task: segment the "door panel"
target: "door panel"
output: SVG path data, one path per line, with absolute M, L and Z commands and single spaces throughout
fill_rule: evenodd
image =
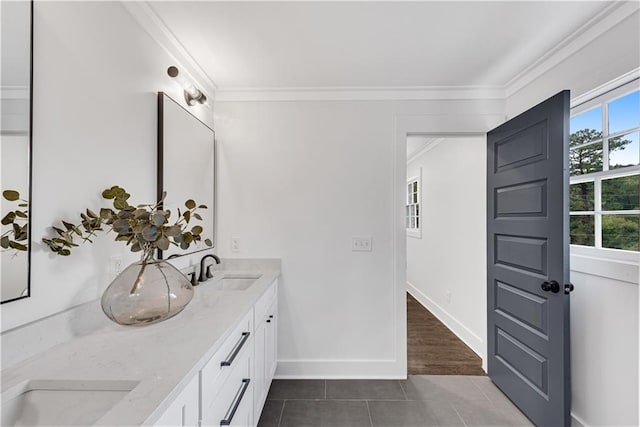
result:
M 488 373 L 493 382 L 538 426 L 570 425 L 569 295 L 565 295 L 563 284 L 569 282 L 568 249 L 568 169 L 569 91 L 563 91 L 493 130 L 487 134 L 487 256 Z M 558 281 L 560 291 L 556 293 L 542 288 L 542 283 Z M 553 285 L 544 286 L 553 291 Z

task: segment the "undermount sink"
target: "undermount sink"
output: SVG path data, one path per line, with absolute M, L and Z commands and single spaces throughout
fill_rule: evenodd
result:
M 237 275 L 225 274 L 218 282 L 212 285 L 214 289 L 222 291 L 242 291 L 246 290 L 254 284 L 261 276 L 260 274 L 253 274 Z
M 16 386 L 2 393 L 2 409 L 1 426 L 81 426 L 92 425 L 129 393 L 139 383 L 134 381 L 116 381 L 110 380 L 98 381 L 52 380 L 32 380 Z

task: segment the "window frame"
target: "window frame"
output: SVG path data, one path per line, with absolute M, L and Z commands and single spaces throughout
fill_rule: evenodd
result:
M 422 219 L 424 211 L 423 210 L 421 194 L 422 194 L 422 178 L 421 167 L 417 175 L 409 178 L 407 178 L 405 189 L 405 224 L 407 236 L 419 239 L 422 237 Z M 410 214 L 406 213 L 406 208 L 412 206 L 417 206 L 418 211 L 418 215 L 416 215 L 416 222 L 417 226 L 413 228 L 409 228 L 410 222 Z M 412 203 L 409 199 L 409 185 L 414 183 L 417 183 L 417 203 Z
M 640 215 L 640 210 L 608 211 L 602 211 L 602 180 L 617 178 L 628 176 L 640 175 L 640 165 L 631 166 L 613 169 L 609 169 L 609 158 L 608 141 L 613 138 L 640 131 L 640 126 L 633 127 L 609 135 L 608 110 L 608 104 L 633 92 L 640 90 L 640 79 L 636 78 L 610 90 L 595 95 L 591 98 L 572 107 L 570 111 L 570 119 L 593 109 L 600 107 L 602 116 L 602 138 L 571 148 L 569 151 L 596 143 L 602 142 L 602 171 L 581 175 L 570 176 L 570 185 L 588 182 L 594 182 L 594 211 L 570 211 L 570 216 L 577 215 L 594 215 L 594 246 L 590 246 L 571 244 L 572 255 L 589 256 L 605 259 L 637 263 L 640 256 L 640 251 L 635 251 L 602 247 L 602 215 Z

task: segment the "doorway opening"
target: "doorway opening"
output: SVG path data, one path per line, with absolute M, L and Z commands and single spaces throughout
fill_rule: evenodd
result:
M 426 375 L 486 375 L 483 368 L 486 340 L 486 141 L 485 135 L 440 135 L 408 134 L 407 139 L 407 179 L 405 207 L 407 238 L 407 374 Z

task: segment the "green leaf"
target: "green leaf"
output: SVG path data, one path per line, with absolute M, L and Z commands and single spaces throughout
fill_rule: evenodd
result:
M 69 256 L 71 253 L 72 252 L 68 249 L 60 249 L 57 253 L 58 255 L 63 256 Z
M 180 248 L 184 250 L 188 249 L 190 245 L 188 244 L 190 243 L 183 242 L 180 244 Z
M 17 217 L 25 219 L 29 217 L 23 212 L 19 211 L 15 211 L 16 218 Z
M 193 235 L 189 232 L 187 232 L 182 235 L 183 237 L 183 242 L 186 243 L 191 243 L 193 240 Z
M 12 190 L 6 190 L 2 192 L 4 198 L 9 201 L 14 201 L 18 200 L 20 196 L 19 193 L 19 192 Z
M 63 220 L 62 219 L 62 224 L 64 225 L 68 232 L 74 228 L 74 224 L 69 223 Z
M 157 247 L 162 250 L 165 251 L 169 249 L 170 242 L 169 241 L 167 237 L 162 236 L 157 240 L 156 245 Z
M 111 189 L 105 189 L 102 193 L 102 197 L 105 199 L 114 199 L 115 197 L 115 195 Z
M 142 250 L 142 249 L 141 245 L 137 242 L 136 242 L 131 245 L 131 251 L 134 252 L 138 252 Z
M 116 198 L 113 203 L 114 207 L 117 209 L 121 210 L 126 208 L 127 207 L 127 203 L 124 200 Z
M 208 207 L 206 205 L 202 204 L 197 207 L 200 209 L 208 209 Z
M 27 246 L 14 241 L 9 241 L 9 246 L 14 249 L 21 251 L 25 251 L 27 250 Z
M 213 245 L 212 241 L 209 239 L 205 239 L 205 241 L 204 241 L 207 246 L 212 247 Z
M 169 227 L 165 228 L 164 233 L 166 236 L 173 237 L 180 235 L 182 231 L 181 227 L 177 225 L 174 225 Z
M 191 214 L 190 211 L 185 211 L 183 215 L 184 219 L 185 219 L 186 223 L 189 223 Z
M 95 219 L 98 218 L 98 215 L 89 209 L 87 209 L 86 212 L 88 216 Z
M 8 249 L 9 247 L 9 240 L 10 240 L 8 236 L 2 236 L 0 240 L 0 246 L 4 249 Z
M 151 217 L 150 221 L 153 225 L 157 226 L 161 226 L 165 222 L 166 218 L 165 217 L 164 212 L 157 212 L 150 216 Z
M 194 200 L 190 199 L 185 202 L 185 206 L 189 209 L 194 209 L 196 206 L 196 204 Z
M 193 216 L 197 219 L 201 221 L 203 220 L 201 216 L 197 213 L 194 213 Z
M 113 216 L 114 212 L 110 209 L 106 208 L 101 208 L 100 211 L 100 218 L 105 219 L 107 219 Z
M 4 217 L 3 217 L 1 221 L 0 221 L 2 225 L 7 225 L 12 223 L 15 219 L 15 214 L 14 212 L 10 212 Z
M 124 219 L 117 219 L 113 224 L 113 229 L 116 233 L 120 234 L 124 234 L 130 232 L 130 226 L 128 220 Z
M 203 227 L 198 225 L 195 225 L 191 230 L 192 233 L 198 235 L 202 233 L 203 231 Z
M 158 237 L 159 233 L 158 234 L 158 229 L 157 227 L 153 225 L 149 225 L 141 232 L 142 236 L 146 241 L 151 242 L 155 241 Z

